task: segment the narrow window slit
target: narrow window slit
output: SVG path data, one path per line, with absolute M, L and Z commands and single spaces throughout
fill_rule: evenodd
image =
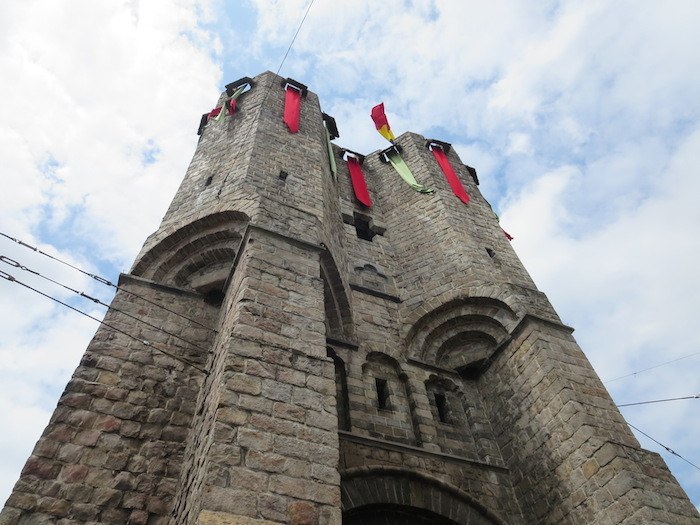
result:
M 213 175 L 210 176 L 206 178 L 204 185 L 205 187 L 209 186 L 212 183 L 213 179 Z
M 445 394 L 441 393 L 435 393 L 434 397 L 438 413 L 439 420 L 444 423 L 452 423 L 450 415 L 450 411 Z
M 375 378 L 377 397 L 378 409 L 389 409 L 389 390 L 387 380 L 379 378 Z

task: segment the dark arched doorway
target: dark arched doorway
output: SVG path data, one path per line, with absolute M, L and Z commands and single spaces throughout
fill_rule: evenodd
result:
M 352 509 L 343 514 L 343 525 L 447 525 L 459 525 L 457 522 L 429 510 L 415 507 L 391 504 L 374 504 Z
M 401 467 L 377 466 L 355 467 L 341 472 L 341 499 L 344 525 L 392 525 L 396 524 L 419 525 L 507 525 L 498 514 L 458 488 L 432 476 Z

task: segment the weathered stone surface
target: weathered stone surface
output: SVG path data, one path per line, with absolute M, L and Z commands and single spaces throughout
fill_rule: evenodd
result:
M 423 136 L 406 132 L 394 142 L 419 183 L 435 188 L 434 195 L 414 192 L 376 152 L 366 155 L 362 167 L 374 204 L 369 210 L 355 200 L 342 150 L 334 146 L 338 174 L 331 174 L 320 100 L 310 91 L 302 97 L 299 133 L 290 134 L 282 121 L 285 81 L 269 72 L 255 77 L 253 88 L 239 98 L 235 115 L 206 123 L 189 169 L 158 230 L 147 239 L 129 274 L 124 276 L 104 321 L 134 336 L 133 340 L 101 325 L 76 371 L 0 516 L 1 525 L 99 523 L 146 525 L 330 525 L 363 523 L 369 517 L 398 521 L 395 509 L 472 524 L 700 523 L 699 516 L 658 455 L 642 450 L 578 346 L 517 258 L 470 172 L 451 148 L 446 156 L 471 198 L 467 206 L 454 197 Z
M 198 523 L 201 525 L 272 525 L 275 523 L 267 520 L 250 518 L 250 517 L 224 513 L 221 512 L 205 511 L 200 512 Z

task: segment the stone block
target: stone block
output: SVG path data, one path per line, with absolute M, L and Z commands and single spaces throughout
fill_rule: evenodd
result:
M 318 512 L 315 506 L 302 501 L 296 501 L 289 504 L 288 510 L 289 522 L 292 525 L 318 525 Z
M 246 428 L 241 428 L 238 432 L 238 436 L 237 441 L 238 445 L 244 448 L 261 452 L 269 451 L 273 442 L 273 435 L 262 431 Z

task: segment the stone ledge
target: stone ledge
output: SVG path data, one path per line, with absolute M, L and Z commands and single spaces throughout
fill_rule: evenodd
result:
M 460 377 L 459 373 L 454 370 L 441 367 L 437 365 L 430 364 L 415 358 L 409 357 L 407 360 L 408 363 L 421 368 L 432 371 L 437 372 L 455 377 Z
M 570 336 L 575 329 L 567 325 L 531 314 L 526 314 L 513 329 L 508 337 L 500 343 L 489 357 L 480 368 L 479 375 L 483 374 L 499 356 L 517 337 L 531 323 L 536 323 L 544 325 L 566 333 Z
M 204 299 L 200 293 L 193 290 L 186 289 L 170 285 L 163 284 L 149 279 L 133 275 L 132 274 L 120 273 L 117 285 L 121 287 L 125 283 L 129 282 L 164 291 L 174 293 L 180 295 L 184 295 L 200 299 Z M 126 293 L 131 293 L 127 290 L 125 290 Z
M 366 287 L 354 283 L 350 283 L 350 288 L 361 293 L 377 297 L 396 303 L 401 303 L 402 301 L 399 297 Z
M 237 515 L 221 512 L 204 510 L 199 513 L 198 520 L 199 525 L 276 525 L 280 523 L 262 519 L 257 519 L 246 516 Z
M 350 341 L 333 337 L 326 337 L 326 341 L 327 345 L 333 346 L 337 346 L 347 348 L 354 350 L 356 350 L 360 347 L 357 343 Z
M 574 328 L 565 324 L 531 314 L 526 314 L 511 332 L 511 338 L 515 338 L 530 322 L 540 323 L 564 332 L 570 335 L 574 332 Z
M 315 251 L 321 252 L 326 250 L 325 246 L 321 244 L 317 244 L 313 243 L 289 236 L 289 235 L 282 233 L 251 223 L 250 222 L 246 233 L 253 231 L 258 231 L 280 239 L 282 239 L 296 246 Z
M 437 458 L 454 463 L 471 465 L 488 470 L 503 472 L 509 472 L 508 467 L 491 464 L 481 461 L 439 452 L 434 452 L 418 447 L 383 440 L 366 436 L 362 436 L 348 431 L 339 430 L 338 433 L 341 441 L 346 441 L 377 448 L 417 455 L 434 459 Z
M 253 337 L 248 336 L 237 333 L 232 333 L 229 338 L 230 341 L 236 339 L 244 341 L 248 341 L 261 346 L 262 347 L 272 348 L 280 350 L 288 351 L 292 353 L 299 353 L 301 356 L 301 351 L 291 348 L 288 346 L 266 341 L 262 341 Z M 326 356 L 322 357 L 315 356 L 313 355 L 303 354 L 304 357 L 313 360 L 332 363 L 333 362 L 332 358 Z

